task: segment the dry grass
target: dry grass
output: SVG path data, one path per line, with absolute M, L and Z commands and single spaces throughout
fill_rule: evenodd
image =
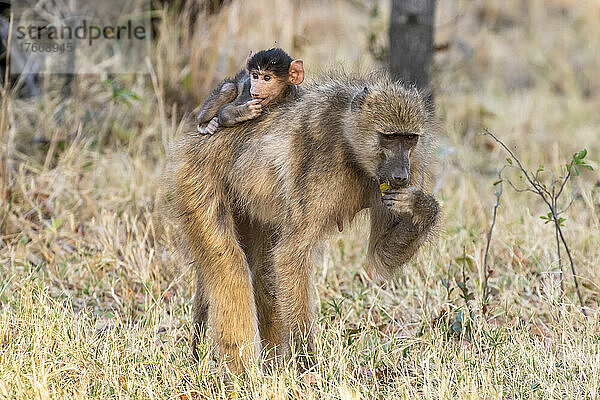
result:
M 78 77 L 71 98 L 61 99 L 55 81 L 47 81 L 42 97 L 24 100 L 3 92 L 2 105 L 7 120 L 0 130 L 10 178 L 8 196 L 2 199 L 0 242 L 0 397 L 14 399 L 45 398 L 446 398 L 594 398 L 600 397 L 600 176 L 597 171 L 583 173 L 568 189 L 578 194 L 567 215 L 566 234 L 574 254 L 590 316 L 582 317 L 569 279 L 565 298 L 560 297 L 553 229 L 538 218 L 547 212 L 539 200 L 505 187 L 491 248 L 491 300 L 484 318 L 481 308 L 481 266 L 494 198 L 492 184 L 506 155 L 479 134 L 485 126 L 512 146 L 529 167 L 558 171 L 572 153 L 587 146 L 591 160 L 599 160 L 600 58 L 593 38 L 600 37 L 600 7 L 596 1 L 543 0 L 440 1 L 437 43 L 450 42 L 450 49 L 436 55 L 436 102 L 448 135 L 439 151 L 443 165 L 438 194 L 445 212 L 444 232 L 394 282 L 381 286 L 365 277 L 365 221 L 331 239 L 317 269 L 318 371 L 312 386 L 290 369 L 264 374 L 258 368 L 227 385 L 222 382 L 220 367 L 210 361 L 210 343 L 204 343 L 204 356 L 198 365 L 192 361 L 188 344 L 192 287 L 188 267 L 169 250 L 170 238 L 153 219 L 153 202 L 164 157 L 164 144 L 182 130 L 180 117 L 194 108 L 218 78 L 239 68 L 248 50 L 280 45 L 306 61 L 309 76 L 333 66 L 365 71 L 379 66 L 366 50 L 370 31 L 384 41 L 388 5 L 383 1 L 378 14 L 371 16 L 369 2 L 332 1 L 325 3 L 264 0 L 234 4 L 188 32 L 186 22 L 164 13 L 162 31 L 151 60 L 152 76 L 117 76 L 114 83 L 142 97 L 139 101 L 112 96 L 112 88 L 99 77 Z M 473 294 L 471 332 L 456 333 L 457 317 L 469 315 L 457 283 L 465 281 Z

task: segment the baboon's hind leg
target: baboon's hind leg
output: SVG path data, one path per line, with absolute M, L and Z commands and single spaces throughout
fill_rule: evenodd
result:
M 282 343 L 282 325 L 277 310 L 274 273 L 272 267 L 272 263 L 262 264 L 257 271 L 254 277 L 254 291 L 261 337 L 263 344 L 263 350 L 267 360 L 274 359 L 276 352 L 282 351 L 278 348 Z
M 282 325 L 277 313 L 275 281 L 272 256 L 273 240 L 273 232 L 261 226 L 244 221 L 237 229 L 252 272 L 254 293 L 258 319 L 260 335 L 263 347 L 263 353 L 268 361 L 274 360 L 276 346 L 281 345 L 282 331 Z
M 282 322 L 284 350 L 288 356 L 292 350 L 298 351 L 298 357 L 300 370 L 310 370 L 314 365 L 314 350 L 312 296 L 313 288 L 312 277 L 314 269 L 311 261 L 310 252 L 313 243 L 301 234 L 289 233 L 278 239 L 278 242 L 273 251 L 274 268 L 277 282 L 277 295 L 278 313 Z

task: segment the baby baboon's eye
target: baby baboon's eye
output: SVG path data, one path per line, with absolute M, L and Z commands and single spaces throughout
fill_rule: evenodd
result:
M 268 75 L 265 75 L 264 78 L 265 81 L 268 81 L 272 78 Z
M 258 73 L 252 73 L 252 77 L 253 79 L 257 79 L 259 78 Z

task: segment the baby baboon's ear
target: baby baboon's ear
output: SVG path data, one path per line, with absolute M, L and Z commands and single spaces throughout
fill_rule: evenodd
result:
M 350 107 L 351 111 L 355 111 L 363 106 L 364 103 L 367 98 L 367 96 L 370 92 L 368 88 L 369 87 L 364 87 L 364 88 L 361 92 L 356 93 L 352 99 Z
M 302 83 L 304 79 L 304 75 L 303 60 L 293 60 L 290 65 L 288 75 L 288 82 L 294 85 L 298 85 Z

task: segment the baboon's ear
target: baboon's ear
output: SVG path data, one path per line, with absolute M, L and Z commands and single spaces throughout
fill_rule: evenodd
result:
M 362 107 L 370 91 L 369 91 L 368 87 L 363 87 L 365 88 L 361 91 L 355 94 L 351 102 L 351 106 L 350 107 L 351 111 L 354 111 Z

